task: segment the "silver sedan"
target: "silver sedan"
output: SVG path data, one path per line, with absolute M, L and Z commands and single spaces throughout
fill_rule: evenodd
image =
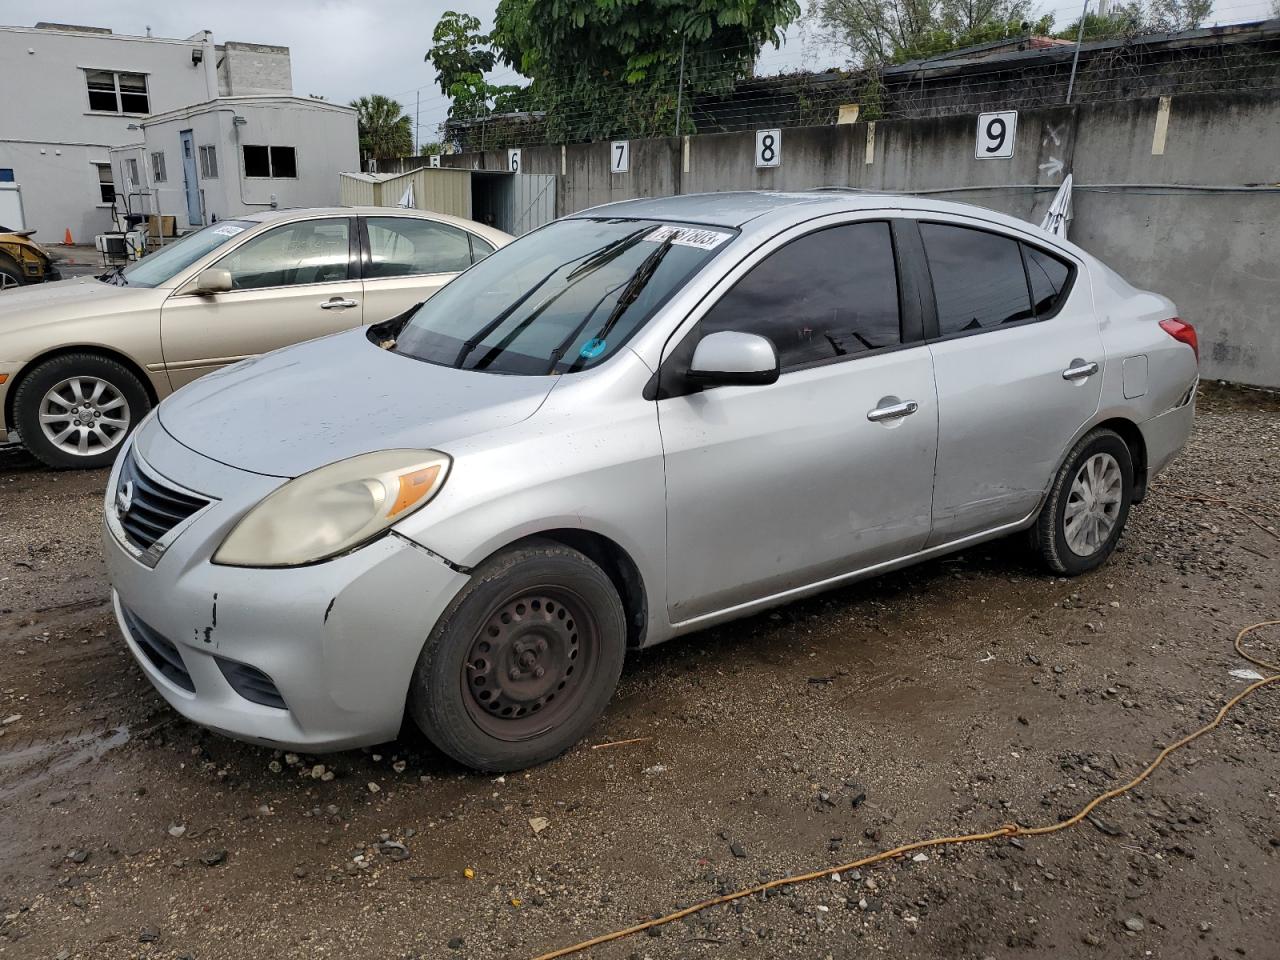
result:
M 512 770 L 552 758 L 582 738 L 610 699 L 627 651 L 997 537 L 1025 531 L 1048 569 L 1067 576 L 1097 568 L 1115 548 L 1130 510 L 1189 436 L 1198 368 L 1196 334 L 1165 297 L 1136 289 L 1084 251 L 1021 221 L 969 206 L 882 195 L 738 193 L 635 201 L 585 211 L 543 227 L 478 263 L 423 304 L 387 322 L 277 351 L 206 376 L 173 395 L 133 434 L 108 483 L 105 543 L 117 615 L 128 646 L 163 697 L 192 720 L 244 740 L 315 752 L 389 740 L 408 716 L 449 756 L 480 770 Z

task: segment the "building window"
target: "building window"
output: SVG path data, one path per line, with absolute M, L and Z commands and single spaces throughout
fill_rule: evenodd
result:
M 167 175 L 165 163 L 165 154 L 161 151 L 151 153 L 151 162 L 154 182 L 162 183 L 167 181 Z
M 125 162 L 126 177 L 131 184 L 135 185 L 139 185 L 139 172 L 138 163 L 135 158 L 128 158 Z
M 112 204 L 115 199 L 115 192 L 110 164 L 93 164 L 97 169 L 101 204 Z
M 146 74 L 95 70 L 86 71 L 90 111 L 122 114 L 145 114 L 150 113 Z
M 203 145 L 199 147 L 199 153 L 201 176 L 206 179 L 218 179 L 218 170 L 216 150 L 215 145 Z
M 15 177 L 13 168 L 0 168 L 0 182 L 15 182 Z
M 245 176 L 252 178 L 297 178 L 296 154 L 294 147 L 255 145 L 244 145 L 243 150 Z

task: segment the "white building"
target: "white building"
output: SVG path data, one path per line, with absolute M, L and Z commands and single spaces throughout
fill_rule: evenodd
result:
M 116 191 L 157 189 L 141 211 L 178 215 L 181 227 L 268 203 L 273 192 L 280 204 L 337 202 L 337 178 L 325 164 L 326 193 L 301 189 L 321 167 L 306 135 L 306 124 L 316 116 L 343 118 L 330 127 L 351 142 L 325 145 L 350 169 L 358 167 L 355 122 L 348 109 L 293 98 L 288 47 L 240 43 L 216 44 L 206 30 L 184 40 L 116 35 L 102 28 L 39 23 L 34 27 L 0 27 L 0 148 L 0 180 L 18 184 L 27 228 L 36 227 L 40 241 L 61 242 L 67 229 L 79 243 L 111 228 L 110 210 Z M 131 158 L 144 160 L 128 185 L 113 173 L 112 148 L 135 145 Z M 201 178 L 199 147 L 210 145 L 218 173 Z M 165 156 L 164 181 L 148 179 L 152 152 Z M 287 150 L 294 146 L 294 176 L 287 176 Z M 242 187 L 244 206 L 232 207 L 228 198 L 236 195 Z M 194 167 L 183 154 L 190 145 Z M 188 207 L 188 192 L 199 202 Z
M 137 142 L 109 150 L 114 183 L 120 190 L 116 208 L 121 212 L 174 215 L 179 230 L 271 207 L 333 206 L 339 202 L 339 172 L 359 167 L 357 122 L 355 109 L 315 99 L 278 95 L 226 96 L 138 120 Z

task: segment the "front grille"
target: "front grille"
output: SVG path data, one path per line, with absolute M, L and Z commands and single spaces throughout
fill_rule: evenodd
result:
M 286 703 L 271 678 L 263 672 L 246 664 L 215 657 L 221 671 L 228 682 L 239 695 L 252 702 L 280 709 L 287 709 Z
M 155 479 L 141 470 L 132 450 L 129 450 L 121 470 L 117 487 L 115 507 L 120 522 L 130 542 L 145 551 L 177 525 L 208 504 L 207 500 L 177 490 Z
M 195 688 L 176 645 L 139 619 L 131 610 L 121 606 L 122 615 L 130 634 L 147 659 L 164 677 L 177 686 L 194 694 Z

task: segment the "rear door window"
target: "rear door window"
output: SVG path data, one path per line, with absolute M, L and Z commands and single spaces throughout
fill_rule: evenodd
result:
M 1018 242 L 1011 238 L 982 230 L 948 224 L 922 222 L 919 226 L 931 274 L 937 310 L 939 336 L 948 336 L 994 328 L 1033 317 L 1030 294 Z
M 889 223 L 876 221 L 835 226 L 813 232 L 785 245 L 761 261 L 712 307 L 700 323 L 701 336 L 728 329 L 759 334 L 771 339 L 778 351 L 782 370 L 854 355 L 902 343 L 896 264 Z
M 371 217 L 366 219 L 371 260 L 365 271 L 365 279 L 428 274 L 460 272 L 472 264 L 472 256 L 469 235 L 461 229 L 427 219 L 400 217 Z

